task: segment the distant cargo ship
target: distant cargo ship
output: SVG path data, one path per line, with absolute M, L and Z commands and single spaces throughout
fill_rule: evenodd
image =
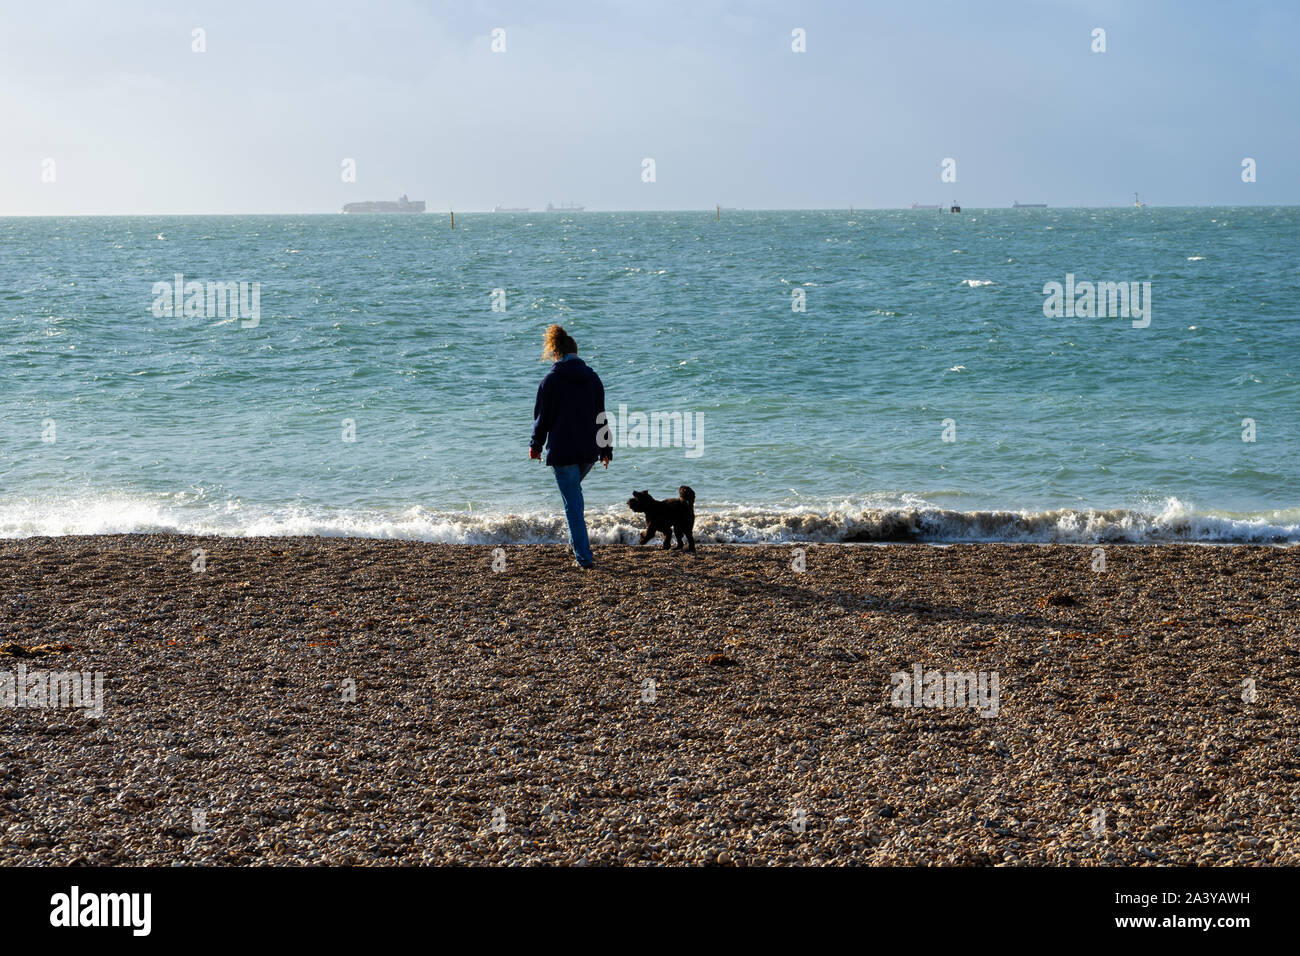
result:
M 526 207 L 506 207 L 498 204 L 494 209 L 494 212 L 501 213 L 525 213 L 530 210 Z
M 1047 203 L 1021 203 L 1018 201 L 1013 201 L 1012 208 L 1047 208 Z
M 913 202 L 909 208 L 916 210 L 918 209 L 923 210 L 936 210 L 940 208 L 939 204 L 927 205 Z
M 546 209 L 547 212 L 559 212 L 563 213 L 572 212 L 584 212 L 585 206 L 573 203 L 563 203 L 557 207 L 548 202 Z
M 397 201 L 369 201 L 348 203 L 343 206 L 342 211 L 349 214 L 362 213 L 423 213 L 427 207 L 425 201 L 410 201 L 406 195 L 402 195 Z

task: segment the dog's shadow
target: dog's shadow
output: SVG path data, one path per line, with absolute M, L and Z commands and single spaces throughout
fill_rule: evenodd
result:
M 702 569 L 693 563 L 679 567 L 675 565 L 658 569 L 685 583 L 702 584 L 743 602 L 757 595 L 766 595 L 797 606 L 835 606 L 850 612 L 876 611 L 937 621 L 958 620 L 1005 626 L 1026 627 L 1037 630 L 1060 629 L 1061 621 L 1046 618 L 1033 611 L 1016 614 L 983 611 L 969 606 L 910 598 L 896 599 L 842 589 L 818 589 L 781 581 L 746 581 L 727 576 L 726 572 L 701 574 Z

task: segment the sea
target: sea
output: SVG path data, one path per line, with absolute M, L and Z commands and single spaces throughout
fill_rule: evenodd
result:
M 560 500 L 550 470 L 527 455 L 544 328 L 562 323 L 604 382 L 614 460 L 585 479 L 587 516 L 595 542 L 633 542 L 643 523 L 625 507 L 633 489 L 668 498 L 684 483 L 695 490 L 699 542 L 1180 542 L 1293 544 L 1300 540 L 1300 209 L 1293 207 L 1151 208 L 510 213 L 396 215 L 0 218 L 0 537 L 145 532 L 341 536 L 504 545 L 565 540 Z

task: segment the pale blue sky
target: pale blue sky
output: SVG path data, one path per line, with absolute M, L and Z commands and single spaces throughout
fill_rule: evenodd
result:
M 580 201 L 592 209 L 887 207 L 958 200 L 970 208 L 1036 201 L 1059 205 L 1124 205 L 1137 189 L 1151 205 L 1299 203 L 1300 3 L 1276 2 L 926 2 L 483 2 L 214 0 L 208 3 L 44 0 L 0 6 L 0 214 L 336 212 L 343 202 L 411 195 L 439 211 Z M 944 157 L 957 159 L 957 183 L 939 182 Z M 1242 158 L 1257 160 L 1257 182 L 1241 182 Z M 194 27 L 206 29 L 206 53 L 190 52 Z M 356 159 L 357 183 L 341 182 L 341 162 Z M 791 30 L 806 30 L 807 53 L 791 51 Z M 1107 52 L 1091 52 L 1094 27 L 1106 29 Z M 656 159 L 656 183 L 640 180 L 644 157 Z M 491 52 L 491 31 L 506 29 L 506 52 Z M 42 161 L 54 159 L 56 182 L 41 183 Z

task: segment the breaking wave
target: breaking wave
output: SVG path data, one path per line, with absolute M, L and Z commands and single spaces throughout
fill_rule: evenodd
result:
M 782 508 L 740 507 L 697 511 L 695 537 L 700 542 L 751 544 L 776 543 L 999 542 L 1097 544 L 1148 543 L 1300 544 L 1300 508 L 1251 514 L 1229 514 L 1194 510 L 1172 497 L 1159 510 L 1121 509 L 1102 510 L 966 511 L 945 509 L 925 504 L 880 507 Z M 46 503 L 0 503 L 0 538 L 128 533 L 168 533 L 193 535 L 350 537 L 476 544 L 560 543 L 568 539 L 560 512 L 504 513 L 437 512 L 416 507 L 388 511 L 230 506 L 200 509 L 164 499 L 148 500 L 108 496 Z M 635 543 L 644 525 L 641 517 L 626 511 L 588 511 L 589 532 L 594 543 Z

